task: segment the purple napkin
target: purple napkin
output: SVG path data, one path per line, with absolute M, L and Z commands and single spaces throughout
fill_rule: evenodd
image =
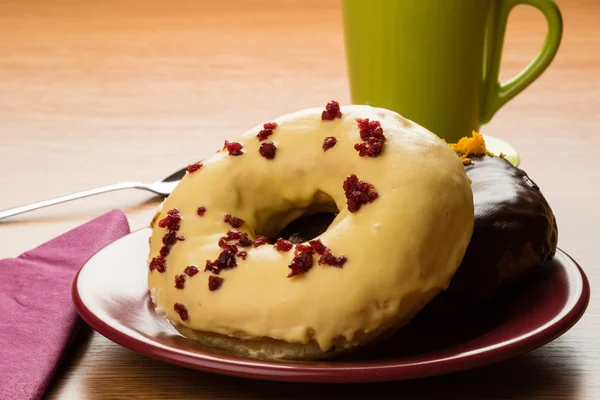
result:
M 116 209 L 13 259 L 0 259 L 0 399 L 37 399 L 42 397 L 62 356 L 80 324 L 79 319 L 71 300 L 71 284 L 76 273 L 86 260 L 103 247 L 130 232 L 126 216 Z

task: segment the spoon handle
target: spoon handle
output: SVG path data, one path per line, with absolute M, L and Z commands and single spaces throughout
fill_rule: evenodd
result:
M 147 189 L 146 185 L 139 182 L 123 182 L 91 189 L 78 192 L 53 198 L 25 205 L 4 210 L 0 210 L 0 219 L 6 218 L 12 216 L 26 212 L 49 206 L 82 198 L 94 195 L 123 189 L 138 188 Z

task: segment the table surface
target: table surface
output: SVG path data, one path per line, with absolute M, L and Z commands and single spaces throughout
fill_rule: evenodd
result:
M 127 1 L 13 1 L 0 1 L 0 152 L 0 209 L 123 180 L 153 181 L 213 152 L 225 140 L 260 122 L 297 109 L 321 105 L 332 99 L 349 102 L 338 1 L 315 0 Z M 459 398 L 600 399 L 600 303 L 594 292 L 586 315 L 575 327 L 559 339 L 529 354 L 468 372 L 410 382 L 332 386 L 260 382 L 191 371 L 149 359 L 113 343 L 88 329 L 83 329 L 48 391 L 50 398 L 224 398 L 385 397 L 387 391 L 410 398 L 440 398 L 451 394 Z M 560 52 L 544 76 L 500 111 L 482 131 L 506 139 L 522 153 L 522 166 L 543 190 L 559 221 L 559 246 L 576 258 L 588 273 L 592 286 L 600 280 L 597 225 L 600 220 L 599 150 L 600 143 L 600 2 L 593 0 L 559 0 L 566 27 Z M 0 222 L 0 258 L 13 256 L 113 208 L 125 210 L 133 229 L 147 225 L 159 200 L 147 193 L 130 189 L 41 210 Z M 540 47 L 546 24 L 537 10 L 519 6 L 509 21 L 502 75 L 506 79 L 520 70 Z

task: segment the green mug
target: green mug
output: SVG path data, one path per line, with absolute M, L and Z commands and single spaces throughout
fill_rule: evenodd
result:
M 558 50 L 562 34 L 562 17 L 554 0 L 342 0 L 344 33 L 351 99 L 354 104 L 368 104 L 393 110 L 418 123 L 449 142 L 454 142 L 474 131 L 479 131 L 480 125 L 487 123 L 502 106 L 533 82 L 548 66 Z M 548 22 L 548 31 L 541 50 L 523 71 L 505 83 L 499 83 L 499 70 L 506 26 L 510 10 L 521 4 L 533 6 L 542 12 Z

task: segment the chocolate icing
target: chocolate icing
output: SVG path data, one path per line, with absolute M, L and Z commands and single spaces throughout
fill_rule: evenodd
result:
M 504 289 L 519 281 L 543 265 L 546 260 L 555 254 L 557 243 L 557 224 L 553 213 L 536 183 L 522 170 L 513 166 L 504 158 L 484 156 L 473 159 L 473 164 L 464 167 L 471 181 L 474 198 L 475 223 L 473 235 L 464 258 L 448 289 L 440 294 L 425 308 L 424 312 L 443 313 L 465 310 L 484 303 L 494 298 Z

